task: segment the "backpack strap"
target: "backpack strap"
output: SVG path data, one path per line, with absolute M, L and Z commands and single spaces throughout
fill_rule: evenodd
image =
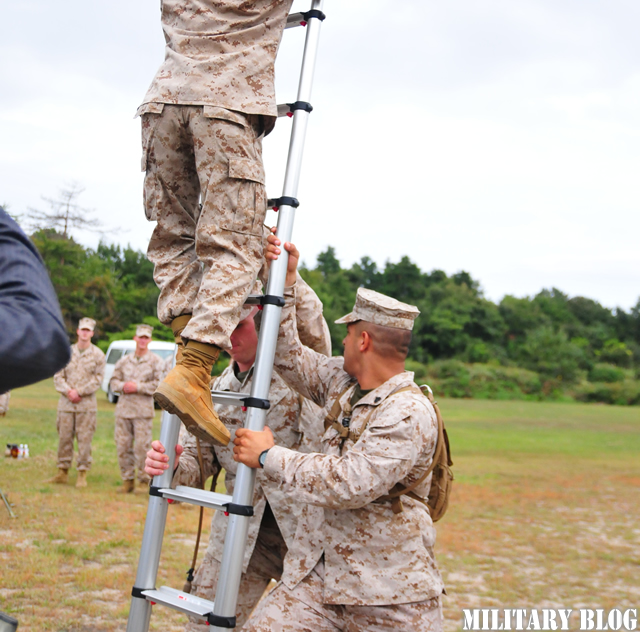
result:
M 340 402 L 341 399 L 348 390 L 354 386 L 351 382 L 336 398 L 331 409 L 325 419 L 324 424 L 325 433 L 332 426 L 342 438 L 346 438 L 349 434 L 349 429 L 337 421 L 342 411 L 342 408 Z
M 353 385 L 350 385 L 342 391 L 335 401 L 329 413 L 325 419 L 325 432 L 329 427 L 333 427 L 343 439 L 350 438 L 354 443 L 358 441 L 366 429 L 373 413 L 377 408 L 372 406 L 360 430 L 352 430 L 338 421 L 342 408 L 339 402 L 343 396 Z M 385 400 L 400 392 L 411 390 L 415 390 L 414 385 L 410 385 L 394 391 L 387 396 Z M 344 411 L 350 418 L 351 410 L 351 406 L 349 401 Z
M 427 500 L 414 493 L 413 490 L 426 480 L 426 479 L 433 471 L 440 461 L 444 449 L 447 455 L 450 455 L 449 448 L 448 438 L 444 429 L 444 424 L 439 407 L 433 396 L 431 389 L 427 385 L 419 387 L 421 392 L 430 402 L 435 410 L 437 421 L 437 441 L 431 463 L 423 475 L 415 481 L 406 487 L 398 483 L 389 491 L 389 493 L 378 498 L 375 502 L 380 502 L 391 501 L 393 513 L 397 514 L 403 511 L 401 496 L 407 495 L 427 505 Z M 447 459 L 449 466 L 453 465 L 449 456 Z

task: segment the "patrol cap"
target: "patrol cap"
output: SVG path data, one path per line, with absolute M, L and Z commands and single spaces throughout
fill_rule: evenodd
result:
M 346 324 L 355 322 L 360 320 L 383 326 L 412 331 L 414 321 L 420 312 L 417 307 L 402 302 L 372 290 L 360 287 L 357 292 L 355 304 L 352 312 L 335 321 L 338 324 Z
M 149 325 L 145 324 L 141 324 L 136 327 L 136 336 L 141 337 L 145 336 L 147 337 L 151 337 L 153 329 L 153 327 Z
M 79 320 L 78 330 L 79 329 L 87 329 L 91 331 L 94 331 L 96 323 L 97 322 L 93 319 L 86 317 L 85 317 Z

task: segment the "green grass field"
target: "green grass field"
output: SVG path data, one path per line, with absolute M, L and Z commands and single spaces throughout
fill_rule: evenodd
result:
M 450 511 L 438 525 L 437 557 L 447 585 L 445 612 L 447 630 L 459 630 L 462 607 L 638 607 L 640 600 L 640 411 L 637 407 L 523 402 L 452 400 L 440 400 L 452 445 L 455 479 Z M 20 619 L 20 630 L 91 632 L 124 630 L 146 512 L 147 496 L 143 494 L 116 495 L 120 482 L 113 439 L 113 408 L 100 393 L 97 434 L 94 440 L 94 463 L 86 490 L 44 483 L 56 470 L 55 392 L 50 380 L 12 393 L 10 414 L 0 420 L 1 443 L 29 443 L 31 457 L 27 460 L 0 460 L 0 487 L 9 499 L 17 516 L 14 520 L 0 503 L 0 609 Z M 181 588 L 190 559 L 197 526 L 198 509 L 182 505 L 170 507 L 158 584 Z M 181 630 L 185 619 L 181 614 L 158 608 L 152 616 L 152 630 Z M 160 419 L 156 419 L 154 436 L 158 436 Z

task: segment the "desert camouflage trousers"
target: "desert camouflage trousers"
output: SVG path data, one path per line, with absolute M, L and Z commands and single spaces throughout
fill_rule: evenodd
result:
M 243 628 L 243 632 L 393 632 L 399 631 L 442 632 L 443 622 L 440 598 L 421 602 L 381 606 L 323 605 L 324 564 L 322 559 L 311 573 L 291 591 L 281 582 L 274 589 L 258 606 L 251 618 Z
M 159 288 L 158 317 L 167 326 L 177 315 L 192 314 L 192 318 L 183 333 L 183 337 L 230 349 L 229 337 L 238 323 L 241 309 L 253 286 L 263 262 L 263 224 L 266 212 L 261 140 L 261 117 L 229 111 L 218 106 L 159 105 L 160 112 L 142 114 L 143 169 L 146 173 L 144 187 L 145 210 L 148 220 L 157 222 L 148 247 L 148 257 L 154 264 L 154 279 Z
M 236 630 L 246 629 L 242 627 L 260 600 L 272 580 L 279 580 L 283 570 L 283 562 L 287 549 L 286 544 L 274 519 L 270 520 L 263 519 L 255 547 L 245 573 L 242 574 L 236 611 Z M 193 580 L 192 593 L 205 599 L 214 600 L 217 583 L 220 571 L 220 562 L 211 556 L 208 550 Z M 192 618 L 185 628 L 185 632 L 206 632 L 211 629 L 207 624 Z M 223 534 L 216 534 L 212 533 L 210 537 L 223 537 Z M 270 513 L 270 519 L 274 516 Z
M 153 418 L 133 418 L 115 417 L 115 440 L 121 476 L 123 480 L 134 480 L 136 466 L 138 470 L 138 479 L 140 483 L 147 484 L 151 478 L 144 471 L 144 464 L 146 453 L 151 448 Z
M 10 392 L 5 392 L 7 393 L 0 394 L 0 415 L 4 415 L 9 411 Z
M 70 412 L 58 411 L 56 425 L 59 436 L 58 455 L 57 467 L 63 469 L 70 469 L 73 460 L 74 448 L 74 438 L 76 438 L 78 447 L 77 466 L 78 471 L 89 471 L 92 462 L 91 449 L 92 439 L 96 429 L 96 411 L 76 412 Z

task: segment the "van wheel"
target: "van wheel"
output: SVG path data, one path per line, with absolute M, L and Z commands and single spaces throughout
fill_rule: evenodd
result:
M 108 401 L 113 404 L 117 404 L 118 400 L 118 395 L 114 394 L 111 389 L 110 387 L 108 388 L 107 397 Z

